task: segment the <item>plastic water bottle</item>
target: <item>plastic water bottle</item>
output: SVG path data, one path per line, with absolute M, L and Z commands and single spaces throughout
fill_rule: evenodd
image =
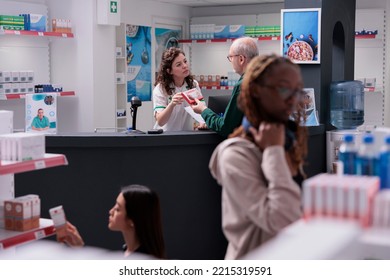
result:
M 373 135 L 369 134 L 365 134 L 363 138 L 363 142 L 360 147 L 358 151 L 357 158 L 356 170 L 358 175 L 378 176 L 379 174 L 378 167 L 377 169 L 378 163 L 378 157 L 374 144 L 374 139 Z
M 339 151 L 339 159 L 343 164 L 343 174 L 352 174 L 350 175 L 356 174 L 356 164 L 357 152 L 357 148 L 354 141 L 354 136 L 349 134 L 348 134 L 344 136 L 344 138 L 343 142 L 340 146 Z
M 331 112 L 330 121 L 332 125 L 339 129 L 351 129 L 355 128 L 360 125 L 364 123 L 364 87 L 362 81 L 339 81 L 337 82 L 331 82 L 330 88 Z
M 383 189 L 390 189 L 390 136 L 385 137 L 385 142 L 384 144 L 381 148 L 379 162 L 379 166 L 380 172 L 379 170 L 380 182 L 380 188 Z

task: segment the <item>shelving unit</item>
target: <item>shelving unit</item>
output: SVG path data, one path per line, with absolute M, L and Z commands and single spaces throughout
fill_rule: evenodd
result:
M 49 32 L 28 31 L 26 30 L 0 30 L 0 35 L 10 35 L 25 36 L 29 36 L 48 37 L 56 37 L 69 38 L 73 38 L 75 34 L 71 33 Z
M 8 231 L 9 230 L 0 229 L 0 251 L 6 249 L 19 245 L 20 245 L 37 240 L 42 239 L 49 236 L 54 235 L 55 231 L 52 220 L 46 219 L 40 219 L 40 227 L 36 229 L 24 232 Z
M 0 200 L 12 199 L 14 196 L 14 174 L 58 166 L 67 165 L 68 162 L 65 156 L 60 154 L 45 154 L 44 158 L 40 159 L 20 162 L 14 161 L 0 161 L 0 180 L 2 183 L 0 187 Z M 54 234 L 54 227 L 52 221 L 47 219 L 40 219 L 40 227 L 29 231 L 22 232 L 5 230 L 6 229 L 0 229 L 0 250 L 5 249 L 25 243 L 44 238 Z
M 32 70 L 34 73 L 34 84 L 62 84 L 61 79 L 53 81 L 51 75 L 51 67 L 52 63 L 51 58 L 52 50 L 51 48 L 53 44 L 60 44 L 62 45 L 73 44 L 72 39 L 76 36 L 72 33 L 60 32 L 44 32 L 21 30 L 0 30 L 0 52 L 1 70 L 17 71 Z M 25 103 L 23 94 L 0 94 L 0 110 L 9 110 L 14 112 L 14 126 L 16 130 L 24 130 L 25 126 Z M 44 4 L 32 3 L 12 1 L 2 1 L 2 14 L 10 14 L 10 15 L 29 12 L 44 15 L 50 20 L 48 6 Z M 58 96 L 75 96 L 75 91 L 64 91 Z M 57 127 L 62 127 L 60 122 Z
M 124 78 L 123 82 L 116 83 L 116 96 L 115 94 L 116 102 L 115 100 L 116 107 L 114 112 L 116 112 L 116 130 L 121 129 L 128 127 L 127 122 L 129 112 L 127 104 L 127 58 L 125 29 L 125 25 L 123 22 L 120 26 L 116 27 L 116 47 L 120 47 L 122 50 L 122 56 L 116 56 L 116 73 L 124 73 Z M 123 116 L 123 111 L 126 116 Z
M 0 100 L 5 100 L 20 99 L 24 99 L 26 95 L 25 93 L 19 93 L 15 94 L 0 94 Z M 62 97 L 67 96 L 75 96 L 75 92 L 73 91 L 68 91 L 64 92 L 55 92 L 57 95 Z
M 384 126 L 385 95 L 386 79 L 385 75 L 386 71 L 386 42 L 385 38 L 386 30 L 386 15 L 384 10 L 378 9 L 364 9 L 356 11 L 356 23 L 355 30 L 360 31 L 365 30 L 376 31 L 377 34 L 356 35 L 355 46 L 355 79 L 368 78 L 376 78 L 376 86 L 365 93 L 365 125 Z

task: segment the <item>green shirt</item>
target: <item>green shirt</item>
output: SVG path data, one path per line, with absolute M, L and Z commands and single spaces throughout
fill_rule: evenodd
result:
M 41 118 L 40 120 L 38 116 L 36 116 L 33 120 L 32 124 L 31 125 L 32 127 L 39 128 L 48 128 L 50 124 L 49 121 L 49 119 L 45 116 L 43 116 L 42 120 Z
M 223 116 L 220 116 L 211 110 L 212 109 L 206 108 L 201 114 L 201 115 L 205 121 L 208 128 L 216 132 L 220 135 L 226 138 L 233 132 L 233 130 L 241 125 L 243 114 L 237 107 L 237 98 L 241 90 L 241 86 L 243 75 L 242 75 L 233 89 L 231 98 L 226 108 Z

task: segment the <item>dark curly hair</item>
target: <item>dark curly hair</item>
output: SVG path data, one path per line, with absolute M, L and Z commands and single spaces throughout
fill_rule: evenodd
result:
M 185 57 L 185 53 L 179 48 L 171 47 L 163 52 L 160 66 L 157 78 L 156 79 L 155 86 L 160 83 L 165 90 L 168 95 L 174 95 L 174 88 L 171 87 L 174 81 L 172 77 L 174 76 L 167 71 L 172 69 L 172 65 L 175 58 L 179 56 L 179 54 L 183 54 Z M 187 84 L 189 89 L 194 88 L 194 78 L 192 74 L 190 74 L 184 79 Z
M 286 63 L 289 64 L 298 69 L 300 67 L 288 59 L 274 54 L 271 55 L 261 55 L 251 60 L 245 72 L 241 88 L 241 92 L 238 98 L 237 104 L 248 120 L 254 127 L 258 127 L 262 121 L 274 121 L 266 112 L 256 96 L 262 95 L 262 89 L 261 85 L 265 85 L 265 79 L 271 75 L 276 66 Z M 293 165 L 297 167 L 301 167 L 307 154 L 307 131 L 306 127 L 300 125 L 301 120 L 305 119 L 305 112 L 302 104 L 298 103 L 295 114 L 292 116 L 298 130 L 295 132 L 296 142 L 288 152 L 290 155 Z M 244 128 L 240 125 L 229 137 L 239 136 L 244 134 Z M 249 134 L 246 136 L 252 141 L 254 141 L 253 137 Z

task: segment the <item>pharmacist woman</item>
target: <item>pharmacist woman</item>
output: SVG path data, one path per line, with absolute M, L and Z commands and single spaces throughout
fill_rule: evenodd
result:
M 154 128 L 161 128 L 165 131 L 172 131 L 193 130 L 193 118 L 186 112 L 184 108 L 189 106 L 180 93 L 190 89 L 195 88 L 200 92 L 199 84 L 191 75 L 188 62 L 184 52 L 180 48 L 171 47 L 163 53 L 158 75 L 156 81 L 155 87 L 153 91 L 153 99 L 154 115 L 156 122 Z

